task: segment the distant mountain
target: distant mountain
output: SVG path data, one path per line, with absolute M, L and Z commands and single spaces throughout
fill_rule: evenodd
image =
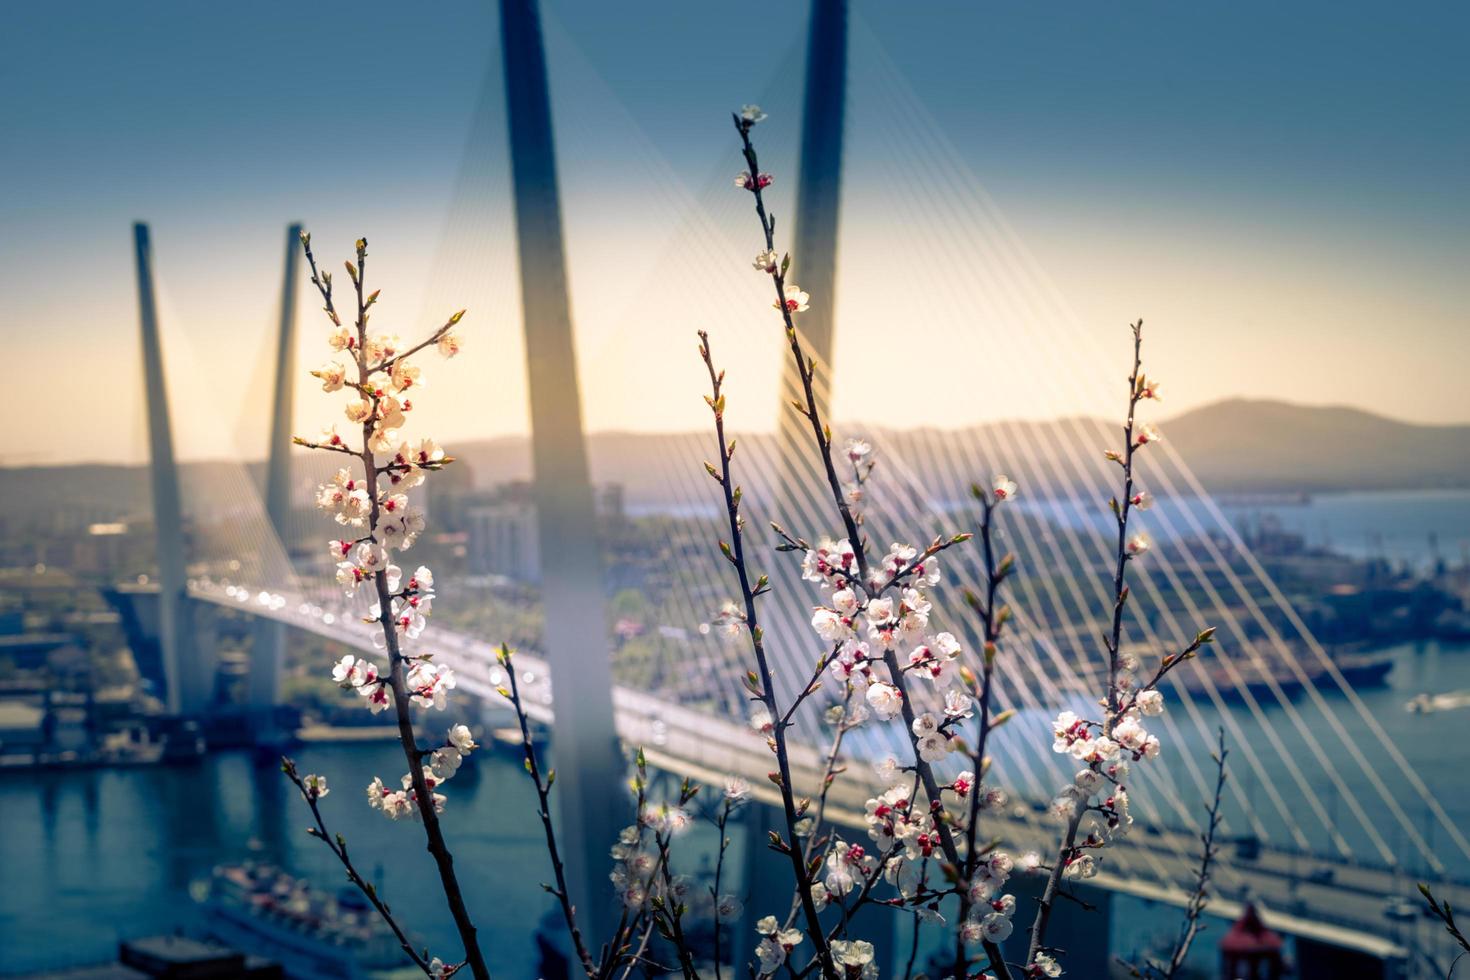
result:
M 1279 401 L 1232 399 L 1205 406 L 1159 423 L 1165 437 L 1208 491 L 1215 493 L 1470 488 L 1470 425 L 1424 425 L 1398 421 L 1353 408 L 1304 406 Z M 992 423 L 956 433 L 931 430 L 872 432 L 873 439 L 918 462 L 930 457 L 929 447 L 960 435 L 978 449 L 978 458 L 966 461 L 967 477 L 983 478 L 993 470 L 1025 474 L 1033 488 L 1054 482 L 1048 475 L 1076 471 L 1076 456 L 1106 447 L 1114 425 L 1084 418 L 1052 421 Z M 596 480 L 622 483 L 630 503 L 672 503 L 670 476 L 680 467 L 696 471 L 711 449 L 708 433 L 675 435 L 600 433 L 589 438 L 590 465 Z M 530 477 L 529 445 L 518 438 L 461 444 L 455 449 L 475 472 L 479 482 Z M 774 448 L 771 436 L 740 437 L 746 449 L 747 486 L 758 489 Z
M 1314 407 L 1267 400 L 1231 399 L 1191 411 L 1160 425 L 1165 434 L 1210 491 L 1305 491 L 1470 488 L 1470 425 L 1423 425 L 1397 421 L 1349 407 Z
M 1164 434 L 1208 491 L 1215 493 L 1470 488 L 1470 425 L 1431 426 L 1400 422 L 1347 407 L 1310 407 L 1274 401 L 1234 399 L 1213 404 L 1160 423 Z M 1052 421 L 991 423 L 958 433 L 935 430 L 876 431 L 866 434 L 916 466 L 929 466 L 933 448 L 962 437 L 975 454 L 955 464 L 955 477 L 967 480 L 1005 471 L 1038 492 L 1098 463 L 1100 450 L 1117 438 L 1115 426 L 1085 418 Z M 71 466 L 0 468 L 0 498 L 8 504 L 5 519 L 48 527 L 146 512 L 149 482 L 144 467 L 80 464 Z M 715 498 L 688 499 L 691 473 L 698 474 L 713 448 L 709 432 L 664 434 L 594 433 L 589 439 L 590 465 L 595 481 L 622 483 L 626 501 L 632 506 L 708 506 Z M 480 488 L 531 477 L 529 443 L 522 437 L 457 442 L 451 447 Z M 237 499 L 243 482 L 260 483 L 260 464 L 201 462 L 183 466 L 186 501 Z M 742 481 L 751 493 L 766 493 L 775 473 L 773 435 L 739 436 Z M 320 457 L 298 461 L 294 481 L 304 502 L 312 484 L 329 473 L 339 460 Z

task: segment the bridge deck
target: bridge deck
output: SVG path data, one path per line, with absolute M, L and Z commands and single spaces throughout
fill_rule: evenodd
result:
M 1454 951 L 1439 924 L 1422 915 L 1396 919 L 1385 914 L 1396 899 L 1421 907 L 1413 876 L 1398 870 L 1291 851 L 1263 844 L 1253 860 L 1234 854 L 1227 843 L 1211 889 L 1216 913 L 1232 915 L 1248 897 L 1260 904 L 1273 928 L 1384 958 L 1424 954 L 1439 957 Z M 641 745 L 654 767 L 716 786 L 729 774 L 749 780 L 755 798 L 779 806 L 780 795 L 766 775 L 776 767 L 761 738 L 744 725 L 662 700 L 645 692 L 621 686 L 613 688 L 618 735 L 631 745 Z M 1116 892 L 1175 906 L 1184 905 L 1198 860 L 1199 840 L 1191 833 L 1139 825 L 1123 843 L 1104 852 L 1104 870 L 1093 883 Z M 190 597 L 278 620 L 373 652 L 372 627 L 347 608 L 324 609 L 307 602 L 276 602 L 205 580 L 190 582 Z M 503 683 L 494 645 L 446 630 L 436 630 L 435 641 L 440 658 L 456 670 L 460 687 L 490 703 L 504 703 L 495 689 Z M 1000 837 L 1014 854 L 1034 850 L 1044 854 L 1056 846 L 1057 831 L 1034 806 L 1016 802 L 1003 812 L 987 814 L 986 835 Z M 883 788 L 869 765 L 853 760 L 830 792 L 827 816 L 836 825 L 865 834 L 865 801 Z M 519 652 L 516 659 L 529 714 L 545 724 L 554 720 L 548 676 L 543 659 Z M 815 793 L 822 775 L 823 754 L 812 745 L 796 744 L 790 757 L 798 790 Z M 1459 907 L 1470 907 L 1470 883 L 1438 880 L 1435 893 Z

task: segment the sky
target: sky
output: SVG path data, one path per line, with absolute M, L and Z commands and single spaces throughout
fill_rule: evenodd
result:
M 1463 367 L 1470 359 L 1470 69 L 1462 55 L 1470 11 L 1452 3 L 1027 4 L 1018 2 L 886 4 L 853 2 L 838 291 L 836 340 L 834 411 L 840 419 L 895 426 L 959 426 L 989 419 L 1116 413 L 1130 319 L 1146 320 L 1146 359 L 1175 413 L 1234 396 L 1346 405 L 1426 423 L 1470 423 Z M 527 416 L 495 5 L 489 3 L 127 4 L 61 1 L 6 8 L 0 44 L 0 332 L 11 352 L 10 388 L 26 424 L 13 428 L 5 465 L 142 458 L 146 450 L 130 223 L 151 223 L 177 444 L 184 458 L 261 454 L 270 395 L 269 367 L 287 221 L 306 221 L 320 256 L 336 269 L 360 234 L 370 238 L 370 274 L 384 295 L 375 325 L 413 339 L 465 306 L 465 355 L 450 364 L 427 363 L 418 421 L 443 440 L 525 433 Z M 750 268 L 760 229 L 730 177 L 741 167 L 727 112 L 754 100 L 771 114 L 757 130 L 779 220 L 791 214 L 808 12 L 804 3 L 769 5 L 746 17 L 714 4 L 544 2 L 584 416 L 589 430 L 686 431 L 705 422 L 693 331 L 707 328 L 729 372 L 732 425 L 762 431 L 775 425 L 782 339 L 764 284 Z M 301 287 L 297 431 L 314 433 L 341 411 L 303 372 L 328 358 L 318 303 Z

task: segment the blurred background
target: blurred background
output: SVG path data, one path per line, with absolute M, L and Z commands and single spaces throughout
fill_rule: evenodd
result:
M 329 664 L 365 640 L 321 546 L 336 528 L 310 501 L 333 467 L 289 448 L 281 433 L 315 436 L 342 408 L 306 371 L 329 359 L 319 299 L 293 255 L 289 225 L 305 226 L 326 269 L 368 237 L 376 327 L 413 341 L 465 307 L 460 357 L 428 360 L 409 435 L 435 437 L 459 461 L 414 494 L 430 525 L 411 558 L 435 568 L 442 650 L 463 676 L 455 715 L 492 737 L 508 721 L 489 649 L 517 645 L 554 755 L 569 724 L 655 746 L 670 776 L 765 764 L 745 726 L 744 651 L 721 646 L 709 625 L 735 589 L 715 551 L 721 516 L 695 331 L 708 330 L 726 382 L 753 529 L 774 518 L 811 540 L 837 531 L 790 421 L 785 338 L 751 258 L 762 245 L 729 112 L 756 102 L 770 115 L 754 130 L 782 248 L 813 302 L 803 320 L 839 434 L 875 444 L 869 525 L 876 548 L 976 526 L 966 487 L 1003 471 L 1023 487 L 1001 533 L 1018 557 L 1018 628 L 999 696 L 1020 714 L 995 753 L 1016 839 L 1029 841 L 1058 770 L 1044 733 L 1057 707 L 1088 702 L 1105 604 L 1109 514 L 1132 319 L 1145 319 L 1145 370 L 1162 381 L 1161 445 L 1143 461 L 1155 550 L 1141 570 L 1130 633 L 1146 658 L 1216 624 L 1219 648 L 1172 692 L 1166 755 L 1133 796 L 1146 831 L 1117 857 L 1103 888 L 1108 940 L 1093 975 L 1172 936 L 1182 868 L 1213 779 L 1208 753 L 1223 727 L 1234 767 L 1224 807 L 1232 855 L 1195 968 L 1215 976 L 1219 938 L 1248 905 L 1264 909 L 1298 975 L 1443 976 L 1437 928 L 1405 900 L 1423 878 L 1453 897 L 1469 877 L 1470 535 L 1470 398 L 1465 391 L 1470 119 L 1461 6 L 1312 3 L 1221 8 L 835 3 L 746 10 L 675 4 L 454 3 L 423 9 L 370 1 L 347 6 L 50 3 L 6 9 L 0 108 L 0 309 L 16 418 L 0 474 L 0 973 L 73 967 L 113 958 L 119 942 L 179 932 L 220 937 L 287 965 L 310 919 L 308 954 L 341 961 L 358 913 L 334 897 L 340 875 L 276 767 L 282 747 L 333 781 L 332 817 L 374 860 L 385 893 L 435 951 L 456 942 L 417 835 L 358 805 L 357 787 L 401 769 L 390 737 L 329 679 Z M 448 828 L 503 976 L 550 976 L 556 953 L 532 794 L 512 753 L 495 749 L 456 779 Z M 782 556 L 763 549 L 784 684 L 798 690 L 810 665 L 809 593 Z M 956 555 L 935 603 L 942 626 L 974 642 L 958 591 L 979 574 L 975 556 Z M 591 528 L 594 584 L 569 579 L 549 512 Z M 533 384 L 526 342 L 573 347 Z M 864 765 L 894 747 L 875 731 L 846 749 Z M 604 774 L 569 792 L 589 808 L 618 783 Z M 704 873 L 714 832 L 701 828 L 686 871 Z M 590 864 L 612 838 L 580 842 Z M 261 895 L 280 907 L 262 934 Z

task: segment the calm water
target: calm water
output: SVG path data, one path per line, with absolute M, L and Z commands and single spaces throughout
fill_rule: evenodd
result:
M 113 953 L 118 939 L 174 930 L 195 920 L 188 885 L 220 862 L 253 857 L 270 860 L 331 890 L 346 882 L 327 847 L 303 833 L 310 814 L 275 765 L 255 766 L 247 753 L 216 754 L 198 766 L 0 776 L 0 973 L 103 960 Z M 518 763 L 506 754 L 486 751 L 474 778 L 451 783 L 453 809 L 446 824 L 470 907 L 493 911 L 476 922 L 506 976 L 535 976 L 530 934 L 550 904 L 537 883 L 547 878 L 533 791 Z M 295 754 L 303 771 L 329 773 L 333 792 L 322 802 L 331 829 L 344 833 L 366 875 L 374 868 L 364 857 L 372 848 L 381 851 L 381 889 L 407 926 L 432 948 L 457 948 L 418 825 L 390 822 L 366 806 L 362 791 L 374 774 L 397 779 L 404 762 L 396 746 L 317 746 Z
M 1381 557 L 1413 567 L 1426 568 L 1436 554 L 1453 564 L 1470 560 L 1470 490 L 1425 490 L 1318 494 L 1299 504 L 1263 504 L 1223 497 L 1216 501 L 1219 513 L 1239 530 L 1252 527 L 1271 517 L 1286 530 L 1302 535 L 1306 543 L 1356 557 Z M 1221 523 L 1210 506 L 1200 498 L 1163 498 L 1153 513 L 1135 517 L 1149 533 L 1165 541 L 1171 532 L 1190 534 L 1194 525 L 1206 530 L 1219 528 Z M 1082 519 L 1076 512 L 1049 500 L 1021 497 L 1016 505 L 1051 521 L 1073 524 Z M 1111 520 L 1103 508 L 1092 511 L 1101 527 Z
M 266 858 L 331 889 L 343 881 L 338 867 L 322 844 L 305 836 L 306 812 L 275 766 L 253 764 L 248 754 L 228 752 L 190 767 L 0 775 L 0 973 L 106 959 L 120 938 L 174 930 L 195 920 L 188 886 L 218 862 L 254 857 Z M 536 976 L 532 932 L 551 905 L 538 884 L 548 876 L 531 791 L 517 760 L 502 752 L 485 752 L 475 777 L 452 782 L 448 829 L 471 908 L 482 910 L 478 923 L 505 976 Z M 302 770 L 330 773 L 334 791 L 325 802 L 331 827 L 345 833 L 358 855 L 381 849 L 381 887 L 407 924 L 431 947 L 457 949 L 417 825 L 389 823 L 362 803 L 361 788 L 376 774 L 399 773 L 403 764 L 395 746 L 317 746 L 297 753 Z M 1402 704 L 1419 690 L 1470 690 L 1470 648 L 1400 648 L 1388 687 L 1363 693 L 1365 702 L 1459 826 L 1470 826 L 1470 740 L 1465 739 L 1470 710 L 1410 715 Z M 1266 709 L 1264 723 L 1241 719 L 1250 740 L 1258 745 L 1260 766 L 1251 765 L 1243 746 L 1232 738 L 1233 779 L 1239 791 L 1226 812 L 1233 829 L 1247 825 L 1243 808 L 1252 807 L 1272 839 L 1289 840 L 1288 824 L 1299 825 L 1315 850 L 1330 846 L 1319 821 L 1309 814 L 1307 792 L 1317 797 L 1349 842 L 1376 860 L 1367 833 L 1309 751 L 1286 709 Z M 1324 709 L 1304 699 L 1294 705 L 1305 727 L 1324 739 L 1349 791 L 1357 795 L 1407 869 L 1423 864 L 1386 812 L 1369 779 L 1328 734 Z M 1182 732 L 1170 742 L 1169 763 L 1186 810 L 1198 812 L 1200 797 L 1179 761 L 1191 755 L 1208 766 L 1206 739 L 1182 711 L 1175 711 Z M 1402 799 L 1411 823 L 1460 874 L 1470 874 L 1470 861 L 1452 848 L 1419 801 L 1405 792 Z M 1391 786 L 1404 785 L 1379 742 L 1362 736 L 1341 696 L 1327 699 Z M 998 760 L 1021 758 L 1020 741 L 1039 738 L 1044 719 L 1019 719 L 1003 730 Z M 1307 774 L 1305 793 L 1262 735 L 1269 724 Z M 1181 823 L 1177 809 L 1156 805 L 1166 789 L 1157 782 L 1134 793 L 1142 810 L 1156 810 L 1171 824 Z M 1275 781 L 1287 806 L 1284 817 L 1261 786 Z M 1204 710 L 1200 728 L 1211 732 L 1216 716 Z M 1022 774 L 1006 772 L 1005 780 L 1021 783 Z
M 255 766 L 246 754 L 222 754 L 193 767 L 0 775 L 0 973 L 95 961 L 112 955 L 117 939 L 185 927 L 194 917 L 188 886 L 218 862 L 258 857 L 274 861 L 324 887 L 337 887 L 342 875 L 325 847 L 305 835 L 306 812 L 274 765 Z M 1392 788 L 1411 825 L 1456 872 L 1470 876 L 1470 859 L 1453 846 L 1346 696 L 1328 693 L 1320 704 L 1305 695 L 1287 704 L 1263 704 L 1258 716 L 1237 706 L 1230 735 L 1234 793 L 1226 812 L 1234 831 L 1254 825 L 1272 840 L 1290 841 L 1294 825 L 1316 851 L 1332 846 L 1311 801 L 1315 800 L 1355 850 L 1382 862 L 1368 827 L 1373 826 L 1391 853 L 1410 871 L 1423 863 L 1372 783 L 1376 773 Z M 471 908 L 484 910 L 477 921 L 505 976 L 535 976 L 531 934 L 550 905 L 539 884 L 547 875 L 531 789 L 515 758 L 486 751 L 475 776 L 452 783 L 449 830 Z M 403 768 L 396 747 L 354 745 L 310 748 L 297 753 L 302 770 L 329 773 L 335 791 L 325 803 L 332 826 L 346 834 L 358 855 L 381 850 L 381 886 L 409 927 L 429 945 L 457 949 L 417 826 L 389 823 L 362 804 L 361 788 L 375 775 L 396 776 Z M 1430 645 L 1398 647 L 1386 687 L 1362 692 L 1362 701 L 1459 827 L 1470 827 L 1470 709 L 1411 715 L 1403 704 L 1418 692 L 1470 691 L 1470 648 Z M 1368 540 L 1365 528 L 1374 528 L 1394 555 L 1412 561 L 1427 556 L 1430 531 L 1452 559 L 1470 534 L 1470 494 L 1378 494 L 1318 497 L 1309 505 L 1270 509 L 1289 526 L 1344 547 Z M 1201 704 L 1194 715 L 1182 705 L 1172 708 L 1166 767 L 1172 786 L 1156 780 L 1134 796 L 1141 808 L 1174 825 L 1198 810 L 1200 795 L 1184 759 L 1208 765 L 1208 740 L 1220 718 L 1215 708 Z M 1022 786 L 1028 775 L 1004 759 L 1037 758 L 1018 749 L 1050 719 L 1022 719 L 1002 730 L 998 756 L 1007 781 Z M 1334 726 L 1333 717 L 1370 765 L 1365 773 Z M 1308 746 L 1308 733 L 1324 746 L 1322 759 Z M 1325 774 L 1337 771 L 1341 788 Z

